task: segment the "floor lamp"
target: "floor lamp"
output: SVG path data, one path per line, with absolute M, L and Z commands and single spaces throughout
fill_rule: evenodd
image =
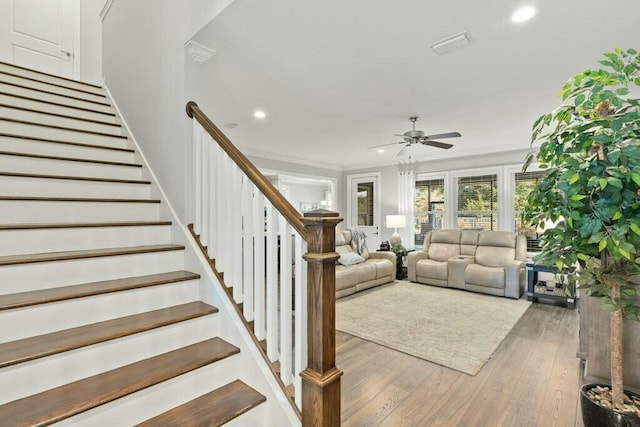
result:
M 391 246 L 401 245 L 401 237 L 398 232 L 398 228 L 406 228 L 406 215 L 386 215 L 386 228 L 394 228 L 395 230 L 393 234 L 390 239 Z

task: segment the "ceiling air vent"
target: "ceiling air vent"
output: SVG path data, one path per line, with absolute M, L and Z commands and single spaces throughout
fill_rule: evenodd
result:
M 431 47 L 437 55 L 442 55 L 449 52 L 467 45 L 470 43 L 467 32 L 466 31 L 461 33 L 451 36 L 436 42 L 431 45 Z

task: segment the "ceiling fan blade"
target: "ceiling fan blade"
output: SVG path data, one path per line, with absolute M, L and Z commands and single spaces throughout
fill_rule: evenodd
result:
M 398 157 L 402 156 L 407 150 L 409 146 L 410 148 L 410 144 L 407 144 L 398 152 L 396 156 Z
M 425 138 L 430 139 L 441 139 L 448 138 L 459 137 L 463 136 L 460 133 L 456 132 L 451 132 L 447 133 L 431 135 L 426 136 Z
M 367 148 L 369 149 L 373 149 L 386 146 L 399 144 L 403 144 L 406 142 L 404 141 L 399 141 L 401 142 L 396 142 L 384 144 L 374 146 L 370 147 Z
M 437 141 L 436 141 L 429 140 L 425 141 L 420 142 L 425 145 L 431 146 L 444 149 L 449 149 L 453 147 L 453 145 L 452 144 L 444 143 Z

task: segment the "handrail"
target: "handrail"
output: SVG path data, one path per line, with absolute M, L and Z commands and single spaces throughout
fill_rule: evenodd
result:
M 211 136 L 238 166 L 271 203 L 286 219 L 295 229 L 305 241 L 308 241 L 308 234 L 304 224 L 300 219 L 301 215 L 291 204 L 237 148 L 233 144 L 228 138 L 204 113 L 194 101 L 189 101 L 186 105 L 186 114 L 191 118 L 197 120 L 200 124 Z

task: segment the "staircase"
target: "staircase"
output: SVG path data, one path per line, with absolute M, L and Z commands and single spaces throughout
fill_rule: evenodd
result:
M 146 425 L 150 426 L 191 425 L 291 425 L 291 419 L 264 373 L 269 369 L 256 358 L 245 332 L 236 329 L 230 303 L 221 298 L 214 275 L 204 268 L 182 226 L 178 224 L 104 88 L 0 63 L 0 421 L 7 426 L 62 425 Z

